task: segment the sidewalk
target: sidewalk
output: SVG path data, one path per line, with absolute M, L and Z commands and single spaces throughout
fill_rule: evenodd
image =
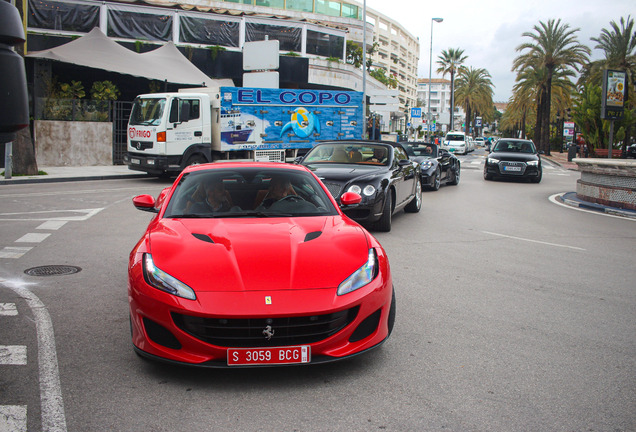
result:
M 144 178 L 149 176 L 146 173 L 129 170 L 127 165 L 114 165 L 110 166 L 48 167 L 44 166 L 38 167 L 39 170 L 47 173 L 47 175 L 21 176 L 14 176 L 10 179 L 5 179 L 4 175 L 0 176 L 0 185 L 35 183 L 45 183 L 77 181 L 135 178 Z M 0 169 L 0 172 L 4 172 L 4 169 Z
M 550 156 L 545 155 L 541 155 L 541 158 L 546 159 L 552 162 L 565 169 L 569 170 L 578 171 L 578 164 L 568 161 L 568 156 L 567 152 L 561 153 L 552 151 Z

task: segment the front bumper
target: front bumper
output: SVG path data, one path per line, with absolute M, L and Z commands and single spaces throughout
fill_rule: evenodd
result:
M 311 364 L 342 359 L 368 350 L 382 343 L 388 336 L 388 319 L 392 294 L 392 284 L 386 255 L 379 255 L 380 272 L 376 278 L 366 286 L 343 296 L 337 296 L 335 288 L 295 291 L 198 292 L 196 301 L 185 300 L 160 291 L 146 284 L 138 261 L 132 264 L 129 271 L 129 300 L 133 345 L 138 353 L 147 357 L 184 364 L 208 367 L 227 367 L 227 349 L 241 342 L 230 340 L 225 346 L 204 341 L 197 332 L 184 330 L 184 325 L 176 317 L 184 315 L 205 323 L 238 320 L 244 321 L 272 319 L 275 332 L 271 341 L 264 340 L 254 344 L 263 347 L 306 345 L 311 347 Z M 276 320 L 312 318 L 346 311 L 353 311 L 344 327 L 324 339 L 308 343 L 298 343 L 288 338 L 286 343 L 278 343 L 276 334 L 284 334 L 283 327 L 277 328 Z M 271 304 L 266 305 L 265 296 L 271 296 Z
M 171 162 L 167 156 L 162 156 L 128 152 L 129 153 L 124 154 L 123 161 L 126 164 L 130 170 L 141 171 L 153 174 L 161 174 L 166 172 L 173 168 L 170 164 Z
M 528 165 L 524 162 L 512 162 L 502 161 L 497 164 L 494 164 L 486 162 L 484 168 L 486 174 L 490 174 L 494 177 L 519 178 L 535 178 L 539 176 L 541 172 L 541 166 Z

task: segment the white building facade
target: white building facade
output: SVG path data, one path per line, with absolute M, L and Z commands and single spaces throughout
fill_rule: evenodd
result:
M 430 98 L 430 105 L 431 117 L 443 123 L 445 119 L 450 119 L 451 91 L 451 80 L 434 78 L 436 79 L 431 79 Z M 429 93 L 429 78 L 418 78 L 417 94 L 418 103 L 423 107 L 422 117 L 424 118 L 428 112 L 426 107 L 428 103 Z M 465 113 L 462 107 L 455 103 L 454 120 L 455 125 L 453 130 L 459 130 L 465 119 Z

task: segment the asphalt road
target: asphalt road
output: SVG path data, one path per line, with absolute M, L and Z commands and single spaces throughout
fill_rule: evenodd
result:
M 392 337 L 379 349 L 343 362 L 315 366 L 226 370 L 203 370 L 156 364 L 136 357 L 131 347 L 126 296 L 127 256 L 152 216 L 134 209 L 129 198 L 140 193 L 156 194 L 170 182 L 148 179 L 7 186 L 0 188 L 0 257 L 0 314 L 0 429 L 76 431 L 352 431 L 412 431 L 435 430 L 472 431 L 636 431 L 636 305 L 634 257 L 636 250 L 636 221 L 562 207 L 548 200 L 551 195 L 574 190 L 579 173 L 547 168 L 541 184 L 489 181 L 482 179 L 480 152 L 463 157 L 461 184 L 426 193 L 420 214 L 397 214 L 391 233 L 374 233 L 389 254 L 397 296 L 397 319 Z M 78 266 L 82 271 L 72 275 L 41 277 L 24 275 L 24 270 L 45 265 Z M 38 334 L 49 329 L 55 344 L 38 341 Z

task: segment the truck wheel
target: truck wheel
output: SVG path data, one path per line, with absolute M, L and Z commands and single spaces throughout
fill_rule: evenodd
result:
M 207 163 L 207 160 L 203 157 L 199 155 L 192 155 L 188 160 L 186 164 L 186 166 L 197 165 Z

